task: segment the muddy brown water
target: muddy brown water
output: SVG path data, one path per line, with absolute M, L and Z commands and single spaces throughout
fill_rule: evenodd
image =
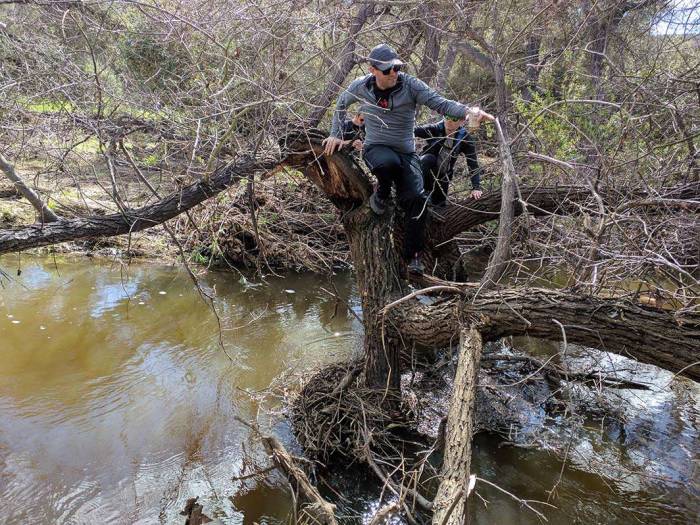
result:
M 351 312 L 322 289 L 334 290 L 359 314 L 359 306 L 350 275 L 335 276 L 332 281 L 312 275 L 290 275 L 256 284 L 234 273 L 208 273 L 200 277 L 206 291 L 215 291 L 226 356 L 220 346 L 218 322 L 181 268 L 149 264 L 122 265 L 108 261 L 65 258 L 36 258 L 0 257 L 0 441 L 0 498 L 4 524 L 49 523 L 185 523 L 180 513 L 188 498 L 197 496 L 207 515 L 230 524 L 288 523 L 292 501 L 285 480 L 273 472 L 260 478 L 233 479 L 270 466 L 255 434 L 237 418 L 269 428 L 294 450 L 294 439 L 280 411 L 280 396 L 298 387 L 300 375 L 327 363 L 346 359 L 359 349 L 362 328 Z M 592 423 L 572 441 L 570 459 L 563 469 L 561 459 L 546 452 L 499 446 L 494 436 L 478 436 L 475 445 L 474 467 L 478 475 L 525 499 L 549 500 L 557 509 L 539 505 L 551 523 L 698 523 L 700 492 L 698 453 L 700 394 L 696 383 L 672 380 L 666 372 L 646 371 L 646 379 L 658 389 L 626 396 L 631 416 L 621 427 Z M 539 523 L 537 518 L 508 496 L 486 486 L 477 489 L 488 505 L 476 500 L 472 507 L 476 523 Z M 352 475 L 336 481 L 350 500 L 339 507 L 347 523 L 361 523 L 379 504 L 366 478 Z M 629 474 L 629 466 L 641 466 L 644 475 Z

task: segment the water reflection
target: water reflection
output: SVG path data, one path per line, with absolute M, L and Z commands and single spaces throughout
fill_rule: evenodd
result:
M 206 287 L 216 291 L 223 341 L 232 363 L 220 348 L 217 320 L 182 270 L 176 268 L 142 265 L 121 266 L 97 261 L 66 260 L 24 260 L 22 274 L 2 283 L 0 302 L 0 494 L 10 523 L 180 523 L 179 513 L 188 497 L 199 496 L 209 511 L 227 523 L 241 523 L 248 505 L 253 515 L 262 502 L 251 495 L 238 502 L 230 499 L 234 486 L 230 478 L 242 469 L 243 442 L 252 456 L 259 455 L 247 429 L 233 417 L 256 418 L 256 406 L 244 392 L 264 389 L 281 373 L 341 359 L 353 351 L 357 326 L 352 316 L 319 288 L 325 283 L 307 276 L 294 276 L 259 287 L 239 283 L 233 274 L 210 274 L 202 278 Z M 267 507 L 272 515 L 287 515 L 289 500 L 281 497 Z M 348 277 L 335 282 L 348 298 L 352 289 Z M 11 261 L 2 260 L 4 270 L 14 276 Z M 294 295 L 283 291 L 294 287 Z

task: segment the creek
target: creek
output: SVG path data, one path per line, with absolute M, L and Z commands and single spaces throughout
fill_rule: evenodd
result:
M 219 322 L 182 267 L 139 263 L 123 264 L 99 259 L 0 257 L 0 458 L 0 495 L 5 523 L 178 524 L 187 498 L 198 497 L 207 515 L 229 524 L 288 523 L 292 501 L 286 480 L 273 470 L 267 476 L 233 480 L 270 466 L 257 435 L 241 419 L 273 432 L 292 450 L 299 453 L 282 411 L 282 398 L 298 389 L 301 377 L 316 368 L 357 355 L 361 344 L 360 306 L 350 274 L 327 278 L 296 273 L 255 283 L 234 272 L 207 272 L 199 277 L 205 293 L 214 293 Z M 487 434 L 476 437 L 473 467 L 477 474 L 526 499 L 545 500 L 556 486 L 555 509 L 541 508 L 551 523 L 650 523 L 662 519 L 668 523 L 697 523 L 700 495 L 699 437 L 700 433 L 700 390 L 696 384 L 657 370 L 644 375 L 653 390 L 627 394 L 631 416 L 623 426 L 592 424 L 575 440 L 568 464 L 544 451 L 498 446 L 499 441 Z M 539 523 L 538 519 L 509 497 L 485 487 L 480 494 L 490 501 L 487 508 L 479 503 L 475 523 Z M 337 482 L 350 501 L 339 508 L 352 524 L 372 514 L 379 504 L 367 478 L 347 476 Z M 640 467 L 648 475 L 626 474 L 628 466 Z M 605 469 L 593 468 L 595 461 L 604 461 Z M 344 299 L 339 302 L 326 289 Z

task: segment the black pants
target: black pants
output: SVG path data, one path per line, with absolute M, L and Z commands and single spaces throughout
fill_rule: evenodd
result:
M 453 168 L 456 158 L 449 158 L 445 160 L 445 166 L 439 166 L 437 154 L 431 153 L 427 153 L 420 157 L 421 165 L 423 176 L 425 193 L 430 197 L 432 204 L 439 205 L 445 202 L 447 198 L 450 183 L 453 177 Z M 474 187 L 478 187 L 479 181 L 482 174 L 482 170 L 477 160 L 476 147 L 474 140 L 469 134 L 462 143 L 462 148 L 459 152 L 465 155 L 468 168 Z
M 404 153 L 398 152 L 388 146 L 380 145 L 373 145 L 363 150 L 363 157 L 367 165 L 378 181 L 377 197 L 385 200 L 390 198 L 392 183 L 396 185 L 396 189 L 398 201 L 406 216 L 405 228 L 404 259 L 409 260 L 417 253 L 424 249 L 424 233 L 427 214 L 426 205 L 427 200 L 423 187 L 423 179 L 420 161 L 416 153 Z
M 441 170 L 438 164 L 438 158 L 433 154 L 425 154 L 420 157 L 425 192 L 430 196 L 432 204 L 437 205 L 441 205 L 446 201 L 451 180 L 453 176 L 453 170 L 449 166 L 445 167 Z

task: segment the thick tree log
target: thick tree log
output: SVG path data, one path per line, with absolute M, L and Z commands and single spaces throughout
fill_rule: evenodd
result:
M 466 522 L 466 502 L 468 495 L 469 478 L 477 385 L 477 381 L 482 347 L 481 334 L 474 328 L 461 330 L 459 359 L 448 414 L 445 441 L 445 449 L 441 479 L 437 494 L 433 502 L 434 511 L 432 521 L 433 525 L 459 525 Z
M 251 159 L 244 159 L 234 164 L 221 168 L 207 180 L 200 180 L 173 193 L 155 203 L 136 209 L 128 209 L 121 213 L 103 216 L 96 216 L 58 221 L 48 224 L 38 224 L 16 229 L 0 230 L 0 254 L 19 251 L 69 241 L 102 236 L 113 236 L 140 231 L 162 223 L 190 209 L 226 189 L 243 177 L 255 170 L 268 169 L 276 164 L 257 162 Z
M 407 344 L 412 342 L 433 347 L 449 345 L 459 335 L 460 319 L 473 319 L 486 342 L 512 335 L 527 335 L 543 339 L 562 340 L 564 329 L 567 341 L 612 352 L 663 368 L 700 382 L 700 312 L 696 309 L 684 311 L 669 311 L 642 305 L 623 299 L 588 297 L 562 291 L 533 288 L 498 290 L 476 295 L 454 295 L 429 306 L 414 300 L 404 302 L 389 310 L 386 326 L 395 327 Z

